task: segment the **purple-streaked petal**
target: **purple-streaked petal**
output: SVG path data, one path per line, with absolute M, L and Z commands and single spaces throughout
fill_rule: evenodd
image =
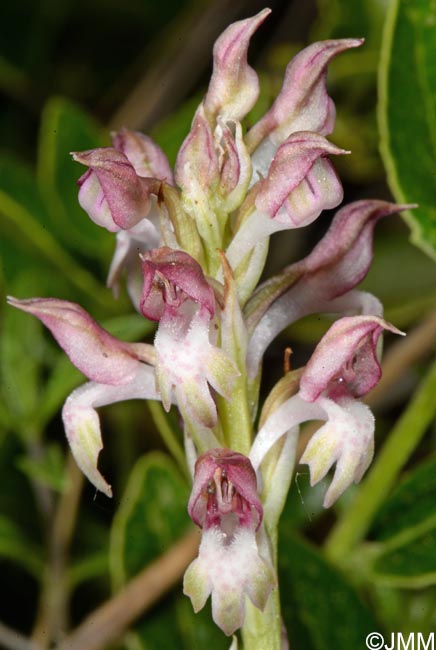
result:
M 101 148 L 88 151 L 72 153 L 74 160 L 91 168 L 78 180 L 79 190 L 79 203 L 94 222 L 115 233 L 119 228 L 128 229 L 132 227 L 147 215 L 150 209 L 150 197 L 151 193 L 157 194 L 160 182 L 154 179 L 139 177 L 126 156 L 122 153 L 113 148 Z
M 261 182 L 255 201 L 256 208 L 270 218 L 278 218 L 293 227 L 306 225 L 319 215 L 322 209 L 334 207 L 342 200 L 342 191 L 336 191 L 341 187 L 336 175 L 330 166 L 318 168 L 310 175 L 316 162 L 328 155 L 335 155 L 349 153 L 330 143 L 322 136 L 315 133 L 305 132 L 301 132 L 292 134 L 278 150 L 272 162 L 267 177 Z M 292 197 L 294 190 L 299 190 L 296 197 Z M 314 203 L 318 209 L 314 211 Z
M 313 353 L 302 375 L 300 382 L 300 396 L 308 402 L 314 402 L 325 390 L 334 399 L 336 394 L 347 394 L 357 397 L 361 397 L 371 390 L 379 381 L 381 374 L 381 370 L 377 357 L 376 347 L 378 339 L 384 329 L 397 334 L 402 334 L 397 328 L 380 318 L 372 316 L 354 316 L 342 318 L 335 322 L 323 337 Z
M 138 176 L 154 178 L 158 179 L 172 185 L 174 184 L 172 172 L 167 157 L 161 148 L 149 137 L 139 132 L 134 131 L 124 128 L 118 132 L 112 134 L 112 140 L 114 148 L 123 153 L 128 159 L 134 168 Z
M 215 43 L 213 52 L 214 56 L 213 72 L 204 103 L 206 114 L 213 118 L 218 114 L 225 120 L 242 120 L 254 105 L 259 93 L 259 83 L 257 75 L 247 62 L 247 53 L 250 40 L 253 34 L 269 14 L 271 10 L 265 9 L 253 17 L 233 23 L 220 36 Z
M 97 324 L 87 312 L 76 303 L 50 298 L 36 298 L 20 300 L 9 296 L 8 302 L 13 306 L 37 317 L 52 333 L 57 342 L 61 346 L 75 366 L 89 378 L 102 384 L 120 385 L 129 382 L 136 373 L 140 364 L 132 345 L 118 340 Z
M 248 362 L 250 375 L 255 376 L 260 361 L 266 348 L 280 331 L 303 316 L 312 313 L 335 311 L 338 298 L 355 287 L 367 275 L 372 259 L 373 253 L 372 246 L 374 226 L 380 218 L 402 211 L 405 207 L 381 201 L 358 201 L 347 206 L 338 211 L 325 235 L 306 258 L 286 268 L 281 274 L 270 279 L 260 286 L 248 303 L 245 311 L 249 330 L 253 332 L 248 348 Z
M 98 455 L 103 447 L 101 435 L 99 418 L 95 408 L 117 402 L 132 399 L 159 399 L 155 387 L 153 368 L 144 364 L 138 364 L 137 371 L 128 384 L 120 386 L 112 386 L 91 382 L 84 385 L 75 390 L 67 399 L 64 405 L 62 414 L 66 434 L 74 457 L 80 469 L 95 487 L 110 497 L 112 493 L 111 489 L 97 468 Z
M 273 142 L 276 147 L 286 140 L 289 135 L 296 131 L 313 131 L 326 136 L 333 131 L 335 115 L 334 105 L 326 90 L 325 82 L 327 66 L 331 59 L 341 52 L 362 45 L 363 39 L 342 39 L 322 41 L 311 45 L 300 52 L 289 64 L 286 71 L 282 89 L 269 111 L 251 128 L 246 137 L 247 146 L 252 153 L 266 137 L 266 144 Z M 263 156 L 260 149 L 255 154 L 254 158 Z

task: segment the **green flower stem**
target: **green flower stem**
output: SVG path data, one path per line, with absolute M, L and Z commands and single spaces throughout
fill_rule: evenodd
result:
M 348 509 L 343 517 L 333 529 L 326 543 L 325 550 L 329 558 L 340 565 L 364 537 L 370 526 L 374 516 L 387 494 L 396 482 L 399 472 L 419 443 L 429 425 L 436 416 L 436 361 L 414 395 L 406 409 L 391 432 L 366 479 L 360 488 L 352 505 Z
M 271 593 L 264 611 L 262 612 L 253 605 L 247 598 L 246 600 L 246 614 L 244 624 L 242 628 L 242 637 L 244 650 L 282 650 L 282 622 L 281 617 L 279 585 L 278 585 Z M 267 528 L 272 549 L 272 555 L 276 574 L 277 576 L 277 556 L 278 532 L 277 527 L 273 530 Z
M 245 621 L 242 630 L 242 637 L 244 650 L 282 650 L 282 632 L 279 599 L 279 592 L 276 588 L 270 595 L 265 610 L 261 612 L 246 598 L 246 612 Z
M 189 474 L 183 449 L 173 430 L 169 424 L 166 415 L 160 402 L 148 399 L 147 404 L 154 423 L 166 446 L 183 473 L 186 476 L 191 480 Z
M 217 401 L 219 414 L 219 418 L 226 443 L 233 450 L 243 454 L 248 455 L 252 444 L 252 423 L 248 403 L 245 377 L 242 375 L 235 379 L 232 388 L 232 395 L 229 401 L 224 398 L 218 397 Z

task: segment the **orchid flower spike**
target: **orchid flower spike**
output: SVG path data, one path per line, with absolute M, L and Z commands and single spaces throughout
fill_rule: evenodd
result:
M 263 623 L 262 642 L 269 647 L 267 624 L 280 619 L 276 598 L 268 598 L 275 585 L 276 540 L 274 532 L 287 495 L 295 463 L 299 425 L 311 419 L 324 422 L 306 446 L 301 461 L 309 466 L 312 486 L 334 469 L 324 502 L 326 508 L 366 472 L 374 452 L 374 416 L 361 400 L 379 381 L 382 332 L 402 333 L 384 319 L 381 301 L 356 287 L 367 274 L 372 260 L 374 227 L 379 219 L 410 207 L 368 199 L 339 208 L 324 236 L 304 259 L 296 261 L 274 276 L 261 281 L 271 237 L 280 231 L 305 227 L 342 202 L 343 190 L 331 157 L 350 153 L 325 139 L 334 129 L 335 107 L 325 88 L 328 64 L 336 55 L 363 44 L 361 39 L 328 40 L 308 46 L 289 63 L 280 93 L 265 114 L 247 130 L 246 119 L 259 96 L 259 79 L 248 61 L 250 40 L 271 12 L 266 8 L 256 15 L 231 24 L 215 42 L 211 82 L 193 117 L 191 128 L 180 148 L 173 171 L 162 149 L 147 136 L 124 128 L 112 135 L 112 146 L 72 154 L 74 159 L 88 168 L 79 179 L 79 202 L 94 223 L 113 234 L 115 247 L 107 282 L 117 296 L 124 275 L 133 306 L 141 315 L 158 323 L 153 344 L 120 341 L 103 328 L 78 304 L 52 298 L 9 299 L 9 304 L 40 319 L 73 363 L 90 380 L 67 396 L 62 412 L 65 431 L 76 462 L 95 487 L 110 496 L 112 490 L 96 466 L 102 445 L 98 408 L 126 399 L 159 399 L 165 410 L 178 407 L 188 467 L 194 481 L 187 511 L 203 532 L 198 555 L 186 571 L 183 589 L 198 612 L 211 595 L 213 619 L 228 636 L 244 624 L 246 607 L 250 607 L 247 626 Z M 262 411 L 259 431 L 255 434 L 263 356 L 269 344 L 283 330 L 303 316 L 325 312 L 338 318 L 315 348 L 306 366 L 288 373 L 275 386 Z

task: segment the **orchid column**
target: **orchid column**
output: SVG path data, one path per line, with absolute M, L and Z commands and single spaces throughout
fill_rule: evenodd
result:
M 79 180 L 79 202 L 96 224 L 115 234 L 116 245 L 107 283 L 117 293 L 124 276 L 134 309 L 158 324 L 153 344 L 122 342 L 108 334 L 78 305 L 52 298 L 9 299 L 10 304 L 39 318 L 89 381 L 67 397 L 63 412 L 66 433 L 78 465 L 95 486 L 110 497 L 111 489 L 96 467 L 102 444 L 97 408 L 116 401 L 132 399 L 159 399 L 165 409 L 178 408 L 193 488 L 187 511 L 203 532 L 198 556 L 185 573 L 184 589 L 197 612 L 211 595 L 213 619 L 228 636 L 241 629 L 246 650 L 278 650 L 286 645 L 281 622 L 277 570 L 277 527 L 293 474 L 300 423 L 313 419 L 326 422 L 310 440 L 301 461 L 308 464 L 314 485 L 335 465 L 334 475 L 323 504 L 328 508 L 353 481 L 359 481 L 371 462 L 374 449 L 374 417 L 360 400 L 380 379 L 381 332 L 401 333 L 383 319 L 383 309 L 377 298 L 354 288 L 365 276 L 372 261 L 372 234 L 378 220 L 403 208 L 383 201 L 360 201 L 339 209 L 325 235 L 308 256 L 259 284 L 273 233 L 303 227 L 343 201 L 342 187 L 329 156 L 348 154 L 325 138 L 334 128 L 335 108 L 325 86 L 326 66 L 335 55 L 362 44 L 362 40 L 348 39 L 320 42 L 305 49 L 289 63 L 281 92 L 265 115 L 247 131 L 244 121 L 260 94 L 257 73 L 246 63 L 250 37 L 270 13 L 267 8 L 254 17 L 230 25 L 215 43 L 212 80 L 178 155 L 173 176 L 164 152 L 148 137 L 125 129 L 113 135 L 113 147 L 74 154 L 74 159 L 89 168 Z M 321 312 L 338 315 L 305 367 L 288 372 L 272 390 L 260 412 L 259 429 L 256 434 L 262 362 L 267 347 L 279 333 L 304 315 Z

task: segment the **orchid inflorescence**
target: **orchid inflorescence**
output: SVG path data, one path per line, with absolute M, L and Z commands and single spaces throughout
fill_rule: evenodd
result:
M 185 574 L 184 589 L 198 612 L 211 594 L 213 619 L 229 635 L 244 624 L 246 597 L 262 611 L 276 586 L 274 534 L 294 470 L 299 424 L 313 419 L 325 422 L 308 442 L 300 462 L 309 465 L 312 486 L 325 477 L 334 464 L 335 470 L 323 504 L 330 507 L 352 482 L 359 482 L 372 460 L 374 445 L 374 417 L 360 399 L 380 380 L 379 339 L 384 330 L 401 333 L 382 318 L 382 305 L 373 295 L 354 289 L 368 271 L 372 258 L 372 234 L 377 220 L 405 208 L 384 201 L 362 200 L 341 208 L 311 254 L 259 284 L 272 233 L 306 226 L 343 200 L 342 186 L 328 157 L 348 153 L 325 139 L 334 127 L 335 109 L 325 84 L 327 64 L 340 52 L 360 46 L 363 40 L 345 39 L 318 42 L 304 49 L 288 64 L 281 92 L 265 115 L 247 131 L 243 121 L 259 97 L 258 77 L 246 60 L 250 38 L 270 12 L 267 8 L 254 17 L 231 24 L 215 42 L 212 78 L 172 170 L 162 150 L 147 136 L 124 129 L 113 135 L 113 146 L 73 154 L 73 159 L 89 168 L 79 180 L 79 203 L 97 225 L 115 234 L 116 246 L 107 281 L 116 294 L 123 276 L 135 310 L 158 323 L 154 344 L 122 342 L 103 329 L 77 304 L 53 298 L 9 299 L 10 304 L 41 319 L 77 368 L 90 380 L 67 397 L 62 413 L 66 434 L 76 462 L 95 487 L 110 496 L 112 490 L 96 467 L 102 443 L 97 407 L 129 399 L 161 400 L 166 412 L 175 404 L 183 424 L 187 462 L 194 479 L 188 514 L 203 531 L 199 554 Z M 267 346 L 285 328 L 305 315 L 323 312 L 340 315 L 320 341 L 305 367 L 287 372 L 272 391 L 261 414 L 259 431 L 255 432 L 262 360 Z

